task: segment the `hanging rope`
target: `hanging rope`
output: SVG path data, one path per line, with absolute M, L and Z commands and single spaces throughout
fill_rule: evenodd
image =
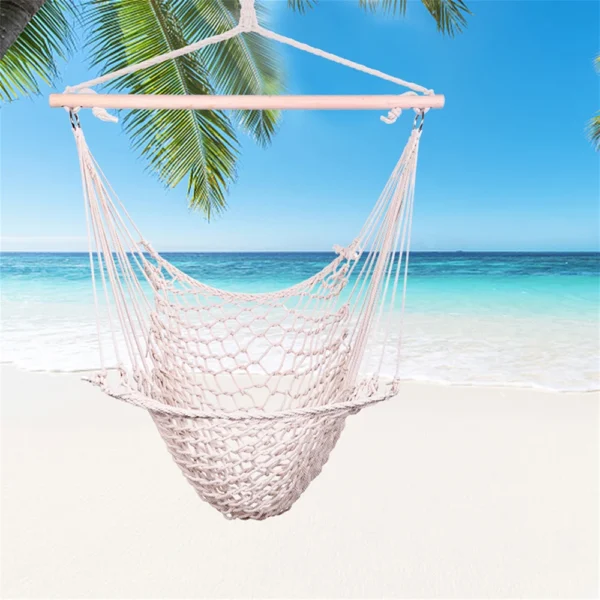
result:
M 208 46 L 226 41 L 244 33 L 254 33 L 277 42 L 320 57 L 324 59 L 389 82 L 405 87 L 411 90 L 405 94 L 416 94 L 433 95 L 434 91 L 414 83 L 396 77 L 295 40 L 264 28 L 258 22 L 254 0 L 239 0 L 241 5 L 239 25 L 226 32 L 212 36 L 186 46 L 106 74 L 65 89 L 66 93 L 89 93 L 94 91 L 90 88 L 106 83 L 115 79 L 197 51 Z M 401 109 L 397 108 L 390 111 L 387 116 L 382 116 L 381 120 L 387 124 L 391 124 L 395 122 L 401 113 Z M 106 121 L 113 121 L 117 118 L 108 114 L 104 109 L 93 108 L 94 115 Z

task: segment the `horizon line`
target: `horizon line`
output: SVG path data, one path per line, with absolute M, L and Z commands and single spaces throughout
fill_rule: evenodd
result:
M 573 250 L 566 249 L 560 250 L 410 250 L 410 254 L 528 254 L 600 254 L 600 248 L 595 249 Z M 192 253 L 197 254 L 335 254 L 334 250 L 156 250 L 160 253 L 171 254 L 188 254 Z M 89 250 L 4 250 L 0 249 L 0 254 L 81 254 L 85 255 L 89 254 Z

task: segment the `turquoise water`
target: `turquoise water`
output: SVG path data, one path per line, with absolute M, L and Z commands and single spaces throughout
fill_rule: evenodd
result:
M 406 309 L 406 349 L 403 361 L 405 378 L 453 383 L 535 386 L 560 390 L 599 389 L 599 358 L 600 253 L 412 253 Z M 97 367 L 89 261 L 87 254 L 31 253 L 1 253 L 0 270 L 3 333 L 2 360 L 32 369 L 69 370 Z M 333 259 L 332 253 L 165 253 L 165 258 L 193 277 L 214 286 L 239 291 L 269 291 L 284 288 L 310 277 Z

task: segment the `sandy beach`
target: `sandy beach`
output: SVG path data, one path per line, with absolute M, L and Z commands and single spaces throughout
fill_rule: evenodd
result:
M 263 522 L 228 521 L 197 497 L 172 461 L 147 413 L 107 397 L 74 374 L 30 373 L 2 365 L 2 598 L 214 598 L 249 597 L 289 598 L 446 597 L 592 597 L 598 594 L 598 552 L 599 394 L 590 393 L 554 393 L 519 389 L 440 386 L 406 383 L 399 398 L 351 417 L 328 464 L 289 513 Z

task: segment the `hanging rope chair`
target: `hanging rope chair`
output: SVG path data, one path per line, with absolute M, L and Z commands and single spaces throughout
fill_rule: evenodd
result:
M 286 512 L 323 468 L 341 433 L 348 416 L 398 393 L 399 362 L 393 377 L 380 376 L 385 355 L 400 355 L 400 336 L 391 344 L 392 316 L 398 300 L 404 308 L 417 157 L 425 110 L 442 107 L 444 98 L 426 89 L 322 51 L 262 28 L 257 22 L 252 0 L 242 0 L 241 23 L 230 31 L 70 88 L 50 98 L 51 105 L 68 108 L 79 157 L 90 240 L 90 259 L 100 338 L 102 323 L 108 322 L 118 363 L 117 377 L 109 376 L 100 342 L 101 372 L 92 380 L 109 395 L 149 411 L 173 458 L 199 495 L 228 518 L 263 519 Z M 405 107 L 418 111 L 408 142 L 380 197 L 356 238 L 346 247 L 334 247 L 336 255 L 330 264 L 307 280 L 274 293 L 238 293 L 217 289 L 193 279 L 160 256 L 138 231 L 91 154 L 80 125 L 78 110 L 87 106 L 102 120 L 116 120 L 105 108 L 179 108 L 184 109 L 317 108 L 390 109 L 383 121 L 393 123 Z M 412 92 L 391 96 L 137 96 L 94 94 L 93 86 L 250 31 L 344 65 L 410 88 Z

